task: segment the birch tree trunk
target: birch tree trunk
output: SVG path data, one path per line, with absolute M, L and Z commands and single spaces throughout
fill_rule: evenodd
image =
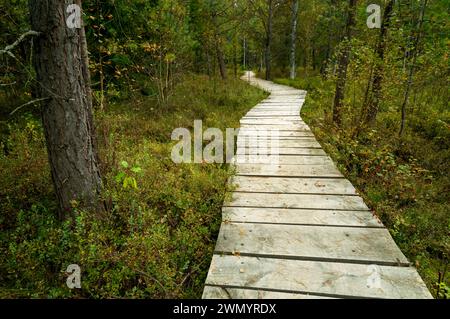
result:
M 292 6 L 291 11 L 292 9 L 291 31 L 291 40 L 290 61 L 290 78 L 295 80 L 296 76 L 296 46 L 297 28 L 298 12 L 299 4 L 298 0 L 293 0 Z

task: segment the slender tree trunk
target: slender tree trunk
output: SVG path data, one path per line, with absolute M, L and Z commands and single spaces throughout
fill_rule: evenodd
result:
M 413 51 L 412 56 L 413 56 L 413 60 L 410 66 L 407 83 L 403 102 L 401 108 L 401 127 L 399 132 L 399 136 L 402 136 L 405 128 L 406 114 L 406 109 L 408 102 L 413 81 L 414 74 L 415 70 L 415 66 L 417 61 L 418 51 L 418 46 L 420 42 L 425 13 L 428 0 L 422 0 L 422 4 L 421 9 L 419 20 L 417 28 L 417 34 L 414 41 Z
M 42 116 L 52 177 L 56 194 L 58 199 L 60 218 L 65 219 L 71 215 L 73 206 L 85 209 L 96 209 L 100 207 L 98 196 L 101 189 L 101 180 L 96 148 L 92 111 L 92 101 L 89 76 L 87 47 L 84 29 L 71 29 L 67 27 L 66 22 L 68 15 L 66 11 L 67 6 L 75 2 L 67 0 L 33 0 L 29 2 L 32 28 L 42 34 L 35 42 L 34 66 L 39 84 L 39 97 L 50 97 L 42 106 Z M 81 0 L 74 1 L 81 7 Z
M 295 80 L 296 76 L 296 48 L 297 28 L 298 12 L 299 4 L 298 0 L 293 0 L 292 6 L 291 9 L 292 14 L 291 21 L 291 40 L 290 61 L 290 78 Z
M 247 68 L 247 48 L 246 39 L 244 36 L 243 45 L 243 67 L 245 71 Z
M 315 72 L 316 69 L 316 50 L 314 46 L 313 46 L 311 55 L 312 57 L 312 67 Z
M 211 1 L 212 12 L 211 13 L 212 21 L 214 29 L 214 40 L 216 48 L 216 55 L 218 63 L 220 73 L 222 80 L 227 80 L 227 73 L 224 55 L 222 48 L 222 43 L 219 32 L 219 28 L 217 19 L 216 2 L 217 1 Z
M 224 56 L 220 43 L 220 41 L 218 41 L 216 47 L 217 58 L 219 67 L 220 73 L 222 80 L 227 80 L 227 73 L 225 61 Z
M 376 52 L 376 57 L 377 61 L 375 61 L 372 80 L 371 91 L 366 97 L 368 103 L 366 117 L 363 124 L 371 125 L 375 122 L 378 111 L 381 98 L 381 94 L 382 84 L 384 76 L 384 59 L 386 46 L 387 36 L 388 31 L 390 22 L 393 12 L 395 0 L 389 0 L 385 9 L 384 15 L 381 27 L 379 41 L 378 46 Z
M 349 62 L 350 48 L 350 42 L 352 35 L 352 31 L 355 25 L 355 16 L 356 12 L 357 0 L 349 0 L 348 12 L 348 16 L 346 26 L 346 35 L 343 51 L 340 55 L 338 64 L 337 77 L 336 89 L 333 108 L 333 122 L 338 126 L 340 126 L 342 121 L 342 116 L 341 112 L 343 100 L 345 95 L 345 89 L 347 77 L 347 71 Z
M 266 34 L 265 53 L 266 75 L 266 80 L 271 80 L 271 49 L 273 33 L 273 16 L 274 4 L 273 0 L 267 0 L 268 6 L 268 17 Z
M 332 42 L 333 32 L 335 28 L 333 20 L 336 3 L 335 4 L 336 0 L 331 0 L 330 3 L 330 8 L 328 11 L 329 24 L 328 25 L 328 34 L 326 52 L 325 57 L 325 61 L 322 62 L 320 71 L 323 77 L 326 75 L 326 71 L 329 65 L 331 56 L 332 56 Z

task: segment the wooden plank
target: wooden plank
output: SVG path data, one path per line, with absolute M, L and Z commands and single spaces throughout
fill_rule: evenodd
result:
M 325 156 L 326 154 L 322 149 L 312 148 L 280 148 L 275 149 L 280 155 L 300 155 L 321 156 Z M 244 147 L 238 147 L 236 153 L 238 155 L 262 154 L 276 154 L 270 148 L 266 149 L 262 148 L 255 149 L 251 149 Z
M 249 111 L 249 113 L 259 113 L 268 112 L 272 113 L 279 112 L 296 113 L 293 115 L 299 116 L 301 107 L 300 106 L 284 105 L 274 105 L 272 106 L 260 106 L 256 107 Z
M 295 124 L 305 124 L 303 120 L 302 120 L 296 116 L 292 116 L 294 115 L 289 116 L 283 115 L 285 116 L 265 115 L 249 115 L 242 117 L 242 118 L 240 122 L 243 124 L 253 124 L 253 122 L 260 124 L 270 125 L 275 124 L 286 124 L 290 125 L 294 123 Z
M 240 207 L 223 207 L 222 212 L 223 221 L 254 223 L 293 224 L 313 225 L 336 226 L 363 227 L 383 227 L 382 223 L 370 211 L 348 211 L 326 210 L 297 209 L 275 208 L 262 208 Z
M 305 137 L 303 136 L 311 137 L 315 135 L 310 131 L 297 131 L 279 130 L 275 130 L 276 133 L 281 137 Z M 260 134 L 261 132 L 260 130 L 254 129 L 248 129 L 243 128 L 239 129 L 239 134 L 247 135 L 256 134 Z M 271 135 L 271 131 L 270 130 L 268 131 L 264 131 L 266 135 Z
M 400 265 L 408 266 L 409 262 L 392 239 L 387 229 L 381 228 L 367 228 L 345 227 L 290 225 L 276 224 L 228 223 L 223 223 L 221 228 L 215 250 L 216 253 L 234 253 L 252 255 L 265 257 L 272 256 L 279 258 L 291 258 L 325 260 L 345 262 L 359 262 L 369 264 Z
M 277 124 L 277 125 L 282 124 L 286 124 L 288 125 L 300 123 L 301 124 L 305 124 L 302 120 L 295 116 L 289 116 L 277 117 L 273 115 L 269 117 L 253 116 L 253 118 L 250 118 L 250 116 L 245 116 L 240 120 L 241 124 L 253 124 L 253 122 L 256 122 L 260 124 L 268 125 Z
M 237 147 L 242 147 L 246 146 L 258 148 L 270 148 L 274 147 L 283 148 L 316 148 L 320 149 L 321 145 L 313 138 L 309 139 L 287 140 L 282 140 L 275 138 L 259 138 L 259 139 L 247 137 L 247 138 L 239 136 L 237 142 Z
M 239 287 L 249 287 L 262 290 L 267 289 L 276 289 L 281 291 L 325 295 L 339 297 L 394 298 L 398 299 L 405 298 L 421 298 L 432 299 L 431 295 L 415 269 L 410 267 L 376 266 L 330 262 L 322 262 L 249 257 L 237 256 L 224 256 L 214 255 L 206 282 L 207 285 L 225 285 Z M 373 283 L 373 277 L 380 278 L 379 285 Z
M 283 177 L 342 177 L 342 174 L 332 165 L 281 165 L 259 164 L 236 164 L 236 171 L 238 175 L 250 176 Z M 262 161 L 265 157 L 261 157 Z M 268 160 L 276 160 L 270 158 Z
M 202 299 L 331 299 L 333 298 L 313 295 L 294 293 L 290 293 L 270 291 L 264 290 L 252 289 L 232 288 L 226 287 L 206 286 L 203 293 Z
M 241 125 L 305 125 L 303 121 L 299 120 L 279 119 L 243 119 L 241 120 L 240 121 Z
M 331 159 L 327 156 L 285 156 L 278 156 L 278 164 L 281 165 L 334 165 Z M 245 164 L 247 159 L 243 156 L 237 155 L 236 158 L 236 164 Z
M 255 124 L 243 124 L 242 123 L 241 128 L 249 129 L 268 130 L 278 130 L 299 131 L 310 131 L 309 127 L 306 125 L 295 124 L 287 125 L 267 125 L 261 124 L 263 125 Z
M 236 207 L 255 207 L 278 208 L 290 208 L 313 209 L 346 210 L 369 210 L 361 198 L 357 196 L 335 195 L 302 194 L 274 194 L 252 193 L 247 193 L 233 192 L 231 200 L 226 202 L 223 206 Z
M 269 177 L 237 176 L 235 176 L 229 181 L 235 191 L 240 192 L 272 193 L 299 194 L 328 194 L 351 195 L 357 195 L 356 191 L 352 184 L 346 179 L 338 179 L 302 178 L 291 178 Z
M 300 119 L 299 114 L 299 110 L 283 110 L 285 109 L 277 110 L 259 110 L 255 109 L 249 112 L 248 112 L 244 118 L 253 117 L 261 117 L 259 116 L 268 117 L 272 117 L 276 118 L 285 117 L 291 117 L 295 118 Z
M 259 137 L 257 134 L 259 133 L 251 134 L 239 134 L 238 136 L 238 140 L 244 140 L 242 139 L 253 140 L 280 140 L 278 141 L 287 140 L 292 140 L 307 141 L 312 142 L 310 141 L 315 141 L 313 136 L 306 135 L 304 136 L 276 136 L 276 133 L 270 133 L 260 132 Z M 274 134 L 273 137 L 269 135 Z

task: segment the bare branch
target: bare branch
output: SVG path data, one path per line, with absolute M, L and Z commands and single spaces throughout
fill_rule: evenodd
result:
M 48 97 L 44 98 L 42 98 L 33 100 L 21 105 L 21 106 L 18 107 L 11 112 L 10 115 L 11 116 L 19 110 L 29 105 L 51 99 Z
M 38 32 L 30 30 L 21 35 L 14 43 L 5 47 L 5 49 L 1 50 L 0 49 L 0 54 L 7 54 L 11 56 L 11 57 L 15 57 L 11 51 L 23 41 L 26 37 L 33 36 L 38 36 L 41 34 Z

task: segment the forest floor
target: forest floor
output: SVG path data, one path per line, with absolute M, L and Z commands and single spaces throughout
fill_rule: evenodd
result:
M 126 99 L 108 98 L 105 112 L 97 112 L 96 121 L 105 190 L 103 196 L 109 208 L 103 215 L 80 211 L 75 222 L 60 223 L 56 218 L 55 203 L 41 122 L 36 113 L 31 112 L 8 119 L 1 136 L 0 170 L 2 174 L 0 181 L 0 276 L 1 280 L 0 297 L 99 298 L 197 298 L 201 296 L 221 220 L 221 209 L 227 190 L 227 180 L 231 173 L 226 164 L 174 164 L 171 159 L 171 133 L 176 128 L 193 128 L 194 120 L 201 119 L 204 127 L 238 128 L 240 118 L 252 107 L 266 97 L 265 93 L 237 79 L 230 79 L 226 82 L 204 76 L 189 75 L 177 86 L 166 105 L 161 105 L 138 89 Z M 65 270 L 69 264 L 79 264 L 82 272 L 82 290 L 69 290 L 66 285 Z
M 391 108 L 384 107 L 380 113 L 376 126 L 354 138 L 352 123 L 346 123 L 344 129 L 338 130 L 331 123 L 331 110 L 335 88 L 332 81 L 327 81 L 314 72 L 305 73 L 295 80 L 279 78 L 274 82 L 307 90 L 308 94 L 302 113 L 302 117 L 312 130 L 324 149 L 332 158 L 346 178 L 350 180 L 369 206 L 387 227 L 396 242 L 407 257 L 417 268 L 420 274 L 435 297 L 450 298 L 450 276 L 447 269 L 450 253 L 450 166 L 450 127 L 446 123 L 450 123 L 450 112 L 428 105 L 418 109 L 408 120 L 408 129 L 402 138 L 398 138 L 399 126 L 399 113 Z M 359 110 L 353 109 L 351 104 L 344 109 L 352 116 L 358 116 Z M 426 91 L 422 96 L 426 98 Z

